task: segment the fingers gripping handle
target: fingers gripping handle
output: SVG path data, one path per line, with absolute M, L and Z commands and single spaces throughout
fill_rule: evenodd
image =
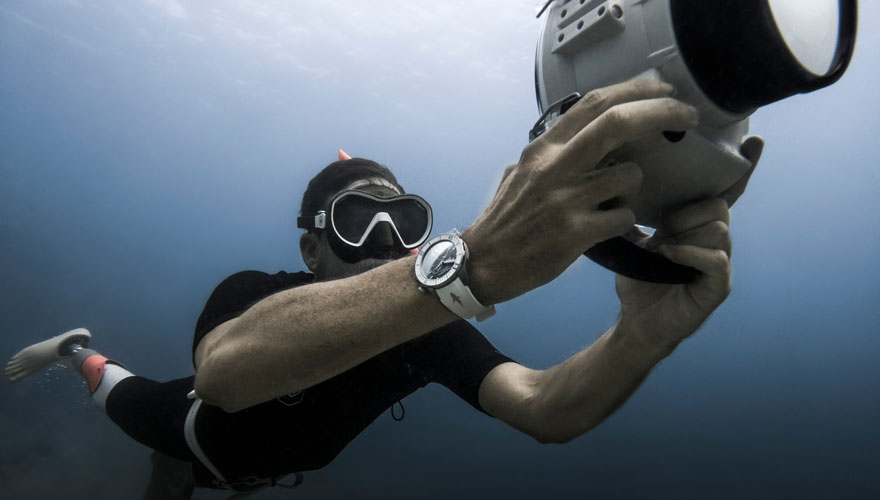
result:
M 643 248 L 621 236 L 597 244 L 583 254 L 590 259 L 606 268 L 624 276 L 638 280 L 658 283 L 681 284 L 693 282 L 701 273 L 696 269 L 673 262 L 661 255 Z M 530 131 L 529 142 L 534 141 L 552 126 L 583 97 L 580 93 L 574 92 L 549 105 Z M 677 142 L 683 136 L 683 132 L 663 132 L 664 136 L 671 142 Z
M 626 277 L 643 281 L 672 284 L 683 284 L 692 282 L 702 273 L 694 268 L 675 263 L 659 254 L 645 249 L 639 246 L 623 237 L 616 237 L 597 244 L 583 254 L 590 259 L 606 268 Z

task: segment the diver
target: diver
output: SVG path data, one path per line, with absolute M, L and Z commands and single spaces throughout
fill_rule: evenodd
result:
M 653 367 L 698 329 L 729 294 L 731 280 L 729 207 L 744 192 L 750 173 L 719 197 L 688 205 L 666 216 L 657 232 L 643 243 L 674 261 L 701 271 L 694 283 L 675 285 L 648 283 L 617 276 L 616 289 L 621 305 L 617 321 L 589 347 L 545 371 L 526 368 L 498 351 L 466 318 L 484 319 L 494 313 L 494 306 L 552 281 L 593 244 L 633 231 L 634 218 L 628 203 L 640 192 L 640 167 L 626 163 L 597 169 L 600 160 L 617 147 L 649 134 L 689 129 L 697 125 L 697 110 L 672 98 L 673 87 L 657 81 L 633 81 L 593 91 L 562 117 L 559 123 L 525 148 L 518 162 L 508 167 L 489 207 L 461 234 L 453 230 L 430 239 L 432 209 L 424 199 L 406 192 L 389 169 L 371 160 L 341 156 L 310 180 L 302 199 L 300 251 L 309 272 L 239 272 L 223 280 L 211 294 L 197 322 L 193 345 L 195 375 L 162 383 L 138 376 L 89 347 L 91 333 L 80 328 L 28 347 L 15 356 L 6 367 L 7 377 L 17 381 L 67 357 L 87 381 L 91 397 L 125 433 L 153 450 L 153 475 L 144 498 L 189 499 L 194 487 L 224 488 L 243 493 L 274 485 L 296 486 L 303 472 L 324 467 L 384 411 L 431 381 L 443 384 L 471 406 L 545 443 L 564 443 L 592 429 L 624 403 Z M 764 143 L 753 137 L 744 143 L 742 153 L 756 165 Z M 450 191 L 466 179 L 446 179 Z

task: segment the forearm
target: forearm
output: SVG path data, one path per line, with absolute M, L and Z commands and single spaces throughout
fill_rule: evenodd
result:
M 586 432 L 600 423 L 624 403 L 646 377 L 652 368 L 675 349 L 677 342 L 659 341 L 657 336 L 651 336 L 622 324 L 618 321 L 586 350 L 582 351 L 560 364 L 542 372 L 539 378 L 535 403 L 541 416 L 542 429 L 541 433 L 556 442 L 566 442 Z
M 259 302 L 227 325 L 221 325 L 202 340 L 197 355 L 196 391 L 200 397 L 229 411 L 235 411 L 319 383 L 347 370 L 378 354 L 456 319 L 436 298 L 419 291 L 412 275 L 413 257 L 407 257 L 353 277 L 303 286 L 275 294 Z

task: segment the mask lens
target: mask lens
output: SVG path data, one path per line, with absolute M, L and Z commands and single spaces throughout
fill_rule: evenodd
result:
M 361 239 L 377 211 L 379 203 L 371 199 L 361 196 L 348 194 L 343 196 L 336 201 L 331 214 L 333 225 L 340 237 L 348 243 L 354 245 Z
M 429 209 L 424 203 L 414 198 L 409 198 L 382 200 L 364 196 L 356 193 L 346 193 L 336 200 L 331 211 L 332 224 L 340 238 L 350 245 L 357 246 L 366 233 L 375 215 L 381 212 L 387 213 L 400 236 L 404 245 L 409 246 L 419 243 L 428 231 L 430 220 Z
M 401 199 L 399 200 L 393 200 L 385 204 L 384 211 L 388 213 L 392 220 L 404 244 L 408 246 L 417 242 L 424 236 L 427 231 L 429 220 L 427 209 L 423 204 L 414 199 Z

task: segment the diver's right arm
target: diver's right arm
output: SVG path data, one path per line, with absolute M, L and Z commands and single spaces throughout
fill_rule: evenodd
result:
M 640 168 L 628 163 L 596 170 L 597 163 L 615 148 L 643 136 L 665 130 L 687 130 L 696 124 L 696 111 L 671 97 L 672 87 L 656 81 L 637 81 L 617 85 L 586 94 L 555 126 L 525 148 L 519 162 L 508 171 L 488 209 L 462 234 L 470 250 L 468 269 L 473 293 L 484 305 L 506 301 L 553 280 L 590 246 L 630 230 L 635 218 L 624 202 L 607 211 L 598 208 L 602 203 L 615 198 L 625 200 L 637 195 L 641 179 Z M 202 339 L 196 351 L 196 392 L 202 399 L 230 411 L 236 411 L 327 380 L 388 349 L 457 319 L 435 298 L 418 290 L 412 271 L 415 257 L 410 256 L 350 278 L 303 286 L 266 297 L 237 318 L 215 328 Z
M 234 412 L 329 379 L 384 351 L 452 321 L 457 318 L 435 298 L 419 291 L 412 273 L 415 256 L 409 256 L 352 277 L 302 286 L 274 294 L 258 302 L 241 315 L 214 328 L 198 344 L 195 357 L 196 369 L 195 389 L 200 398 L 229 412 Z

